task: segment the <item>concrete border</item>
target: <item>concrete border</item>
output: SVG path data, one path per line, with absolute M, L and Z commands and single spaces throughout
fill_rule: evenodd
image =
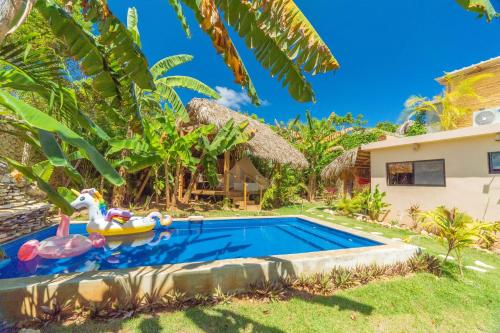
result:
M 111 303 L 128 301 L 132 297 L 141 297 L 145 295 L 164 295 L 173 290 L 178 290 L 191 295 L 198 293 L 212 293 L 215 288 L 220 287 L 223 292 L 231 292 L 245 290 L 251 284 L 263 279 L 270 280 L 288 276 L 297 276 L 330 271 L 333 267 L 342 267 L 351 268 L 358 265 L 367 265 L 371 264 L 388 265 L 406 261 L 418 251 L 418 247 L 346 227 L 301 215 L 232 217 L 208 218 L 204 220 L 227 220 L 294 217 L 382 243 L 382 245 L 358 248 L 250 258 L 228 259 L 205 262 L 197 262 L 112 270 L 7 279 L 0 280 L 0 319 L 12 320 L 38 316 L 41 305 L 49 306 L 55 302 L 61 305 L 71 307 L 87 305 L 91 303 Z

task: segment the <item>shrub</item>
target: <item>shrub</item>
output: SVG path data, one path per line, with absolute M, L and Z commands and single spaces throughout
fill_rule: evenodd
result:
M 412 204 L 407 210 L 408 215 L 411 219 L 413 223 L 412 226 L 409 227 L 414 228 L 418 225 L 419 216 L 420 218 L 422 211 L 420 210 L 420 206 L 417 204 Z
M 262 207 L 265 209 L 269 209 L 276 208 L 293 203 L 299 199 L 299 192 L 303 189 L 303 185 L 300 180 L 300 178 L 295 171 L 287 167 L 283 167 L 275 172 L 272 177 L 270 187 L 265 192 L 262 201 Z
M 342 197 L 335 203 L 334 208 L 343 214 L 346 215 L 362 214 L 368 216 L 373 221 L 379 221 L 380 217 L 386 210 L 389 205 L 384 200 L 386 193 L 380 191 L 377 184 L 373 192 L 368 188 L 356 194 L 351 198 L 347 196 Z

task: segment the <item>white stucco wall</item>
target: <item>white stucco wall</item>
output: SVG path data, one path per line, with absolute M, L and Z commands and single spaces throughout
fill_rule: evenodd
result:
M 441 205 L 449 207 L 455 207 L 468 213 L 476 218 L 491 221 L 500 220 L 500 174 L 489 174 L 487 152 L 500 151 L 500 141 L 495 140 L 497 134 L 488 134 L 488 135 L 425 143 L 384 148 L 371 150 L 371 183 L 372 187 L 379 185 L 380 189 L 387 193 L 386 199 L 391 205 L 388 219 L 399 219 L 408 220 L 407 209 L 414 204 L 418 204 L 422 210 L 429 210 Z M 391 162 L 426 160 L 431 159 L 445 159 L 446 187 L 406 186 L 388 186 L 386 180 L 386 163 Z

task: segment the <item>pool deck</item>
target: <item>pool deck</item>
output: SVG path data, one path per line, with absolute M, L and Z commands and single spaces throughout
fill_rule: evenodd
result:
M 218 287 L 225 292 L 233 292 L 245 290 L 251 284 L 264 279 L 271 280 L 288 276 L 298 276 L 330 271 L 333 267 L 342 267 L 351 268 L 356 266 L 373 264 L 388 265 L 407 260 L 419 251 L 418 247 L 336 224 L 301 215 L 282 216 L 236 217 L 207 218 L 204 220 L 227 220 L 294 217 L 302 219 L 382 243 L 375 246 L 337 250 L 248 258 L 228 259 L 211 261 L 161 265 L 104 271 L 98 271 L 7 279 L 0 280 L 0 319 L 14 320 L 38 316 L 41 306 L 49 306 L 55 302 L 60 305 L 72 307 L 98 303 L 128 302 L 130 297 L 157 296 L 164 295 L 171 291 L 176 290 L 192 295 L 197 293 L 210 294 Z M 181 221 L 188 219 L 175 219 Z

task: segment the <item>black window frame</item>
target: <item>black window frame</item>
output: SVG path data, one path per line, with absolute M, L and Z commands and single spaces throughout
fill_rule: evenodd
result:
M 492 158 L 493 154 L 500 154 L 500 151 L 496 151 L 492 152 L 488 152 L 488 168 L 489 174 L 500 174 L 500 169 L 496 170 L 493 168 L 492 161 L 493 160 Z
M 387 162 L 386 165 L 386 185 L 388 186 L 392 186 L 415 187 L 446 187 L 446 168 L 445 159 L 430 159 L 426 160 L 421 160 L 403 161 Z M 391 164 L 404 163 L 411 163 L 413 172 L 414 172 L 415 168 L 414 163 L 423 162 L 434 162 L 437 161 L 441 161 L 443 164 L 443 184 L 434 184 L 436 185 L 430 184 L 390 184 L 389 179 L 389 165 Z

